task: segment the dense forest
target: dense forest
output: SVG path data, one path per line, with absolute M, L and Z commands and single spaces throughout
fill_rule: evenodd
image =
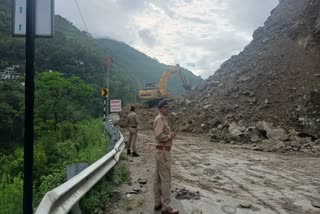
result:
M 36 87 L 35 100 L 35 137 L 34 168 L 33 172 L 34 178 L 34 204 L 38 205 L 41 199 L 45 193 L 66 180 L 66 167 L 71 164 L 75 163 L 84 162 L 91 163 L 104 155 L 107 151 L 108 140 L 103 133 L 103 125 L 101 119 L 94 119 L 91 113 L 90 101 L 95 98 L 95 91 L 93 87 L 77 76 L 65 77 L 59 72 L 42 72 L 37 74 L 35 83 Z M 23 98 L 23 86 L 17 81 L 6 81 L 0 84 L 1 106 L 1 120 L 0 169 L 0 210 L 6 213 L 14 213 L 22 207 L 23 152 L 23 148 L 20 144 L 23 138 Z

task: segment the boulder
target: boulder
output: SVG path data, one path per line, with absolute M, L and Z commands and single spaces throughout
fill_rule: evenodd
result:
M 241 136 L 235 135 L 229 135 L 229 140 L 232 142 L 241 142 Z
M 271 125 L 264 121 L 261 121 L 256 124 L 256 129 L 262 133 L 266 133 L 271 130 Z
M 189 123 L 188 123 L 180 129 L 182 130 L 180 131 L 185 132 L 190 132 L 192 129 L 193 125 Z
M 222 121 L 218 119 L 211 119 L 210 118 L 209 123 L 211 127 L 216 127 L 222 124 Z
M 204 106 L 203 105 L 203 109 L 208 109 L 213 106 L 211 105 L 213 104 L 208 104 Z
M 289 132 L 288 137 L 288 139 L 294 141 L 298 140 L 299 136 L 298 138 L 298 132 L 294 131 L 296 130 L 291 129 Z
M 260 137 L 257 135 L 252 135 L 250 138 L 250 140 L 252 143 L 256 143 L 261 141 Z
M 285 131 L 285 130 L 281 128 L 276 128 L 278 129 L 272 129 L 268 131 L 266 135 L 267 137 L 267 138 L 275 140 L 280 140 L 284 141 L 288 139 L 288 135 Z
M 280 128 L 273 128 L 272 125 L 271 125 L 264 121 L 261 121 L 256 124 L 256 128 L 261 134 L 269 139 L 276 140 L 280 140 L 284 141 L 288 139 L 289 136 L 288 135 L 284 129 Z
M 238 136 L 242 135 L 243 132 L 240 130 L 243 130 L 241 126 L 240 128 L 236 123 L 233 122 L 229 125 L 228 130 L 230 135 L 234 136 Z

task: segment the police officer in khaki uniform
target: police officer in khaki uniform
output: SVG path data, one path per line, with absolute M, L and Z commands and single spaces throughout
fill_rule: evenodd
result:
M 129 132 L 129 137 L 127 145 L 127 154 L 130 155 L 131 153 L 131 146 L 132 148 L 132 156 L 135 157 L 139 157 L 139 155 L 136 151 L 136 143 L 138 131 L 138 126 L 139 122 L 137 116 L 137 115 L 135 112 L 135 107 L 133 106 L 131 106 L 131 111 L 128 115 L 127 117 L 127 121 Z
M 155 153 L 156 165 L 154 181 L 154 195 L 155 205 L 154 209 L 158 210 L 162 209 L 162 214 L 177 214 L 180 212 L 170 207 L 171 180 L 171 156 L 170 152 L 172 145 L 172 141 L 176 138 L 176 134 L 170 131 L 170 129 L 168 125 L 167 116 L 169 113 L 169 104 L 167 100 L 163 100 L 158 104 L 159 114 L 155 119 L 153 123 L 154 134 L 156 143 Z

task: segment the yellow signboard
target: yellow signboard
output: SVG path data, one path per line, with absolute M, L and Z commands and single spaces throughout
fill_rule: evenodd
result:
M 109 89 L 107 88 L 102 88 L 101 92 L 101 96 L 105 97 L 109 97 Z

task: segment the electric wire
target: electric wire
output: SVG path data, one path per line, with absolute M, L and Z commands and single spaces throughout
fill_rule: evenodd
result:
M 89 33 L 88 28 L 83 16 L 79 5 L 77 0 L 75 0 L 75 2 L 76 4 L 80 15 L 83 23 L 87 32 Z

